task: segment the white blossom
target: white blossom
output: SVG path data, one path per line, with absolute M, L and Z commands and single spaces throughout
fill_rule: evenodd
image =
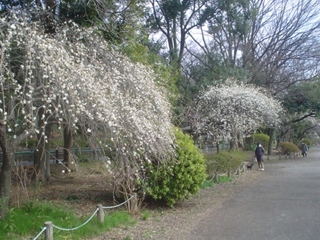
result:
M 10 76 L 6 80 L 0 77 L 0 84 L 9 85 L 14 87 L 16 105 L 15 114 L 22 118 L 16 118 L 16 122 L 10 122 L 12 128 L 24 127 L 26 133 L 41 133 L 40 136 L 45 137 L 44 129 L 47 124 L 54 122 L 59 126 L 68 125 L 73 133 L 80 129 L 83 133 L 87 133 L 88 141 L 93 147 L 109 145 L 111 150 L 120 149 L 115 154 L 115 158 L 132 162 L 134 167 L 139 167 L 141 159 L 163 160 L 167 159 L 167 154 L 173 152 L 174 142 L 171 123 L 170 105 L 166 98 L 166 92 L 156 84 L 158 76 L 146 66 L 132 62 L 127 58 L 115 51 L 101 38 L 95 33 L 95 29 L 80 29 L 75 24 L 73 28 L 61 26 L 60 30 L 65 34 L 46 35 L 41 32 L 41 27 L 35 24 L 26 28 L 22 20 L 0 18 L 0 29 L 10 29 L 10 34 L 4 31 L 0 33 L 0 57 L 0 70 L 5 71 L 5 75 Z M 18 84 L 10 67 L 10 51 L 25 51 L 18 64 L 21 68 Z M 40 119 L 45 120 L 39 127 L 39 114 L 45 108 L 44 114 Z M 7 105 L 6 94 L 2 93 L 3 106 Z M 4 117 L 9 110 L 3 107 Z M 11 42 L 19 43 L 19 48 Z M 67 40 L 72 38 L 72 44 Z
M 212 87 L 207 91 L 202 93 L 199 98 L 199 102 L 196 109 L 195 120 L 197 133 L 200 137 L 200 140 L 209 141 L 215 144 L 225 140 L 236 140 L 238 134 L 242 134 L 247 137 L 259 128 L 266 127 L 275 127 L 281 124 L 281 118 L 283 111 L 284 111 L 280 102 L 272 97 L 266 90 L 255 86 L 237 82 L 233 80 L 229 80 L 223 85 Z

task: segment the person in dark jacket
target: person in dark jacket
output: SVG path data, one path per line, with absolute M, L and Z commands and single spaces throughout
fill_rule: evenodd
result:
M 301 150 L 303 157 L 306 157 L 307 155 L 308 148 L 306 144 L 303 142 L 301 146 Z
M 258 164 L 258 170 L 262 170 L 263 172 L 264 168 L 263 159 L 263 154 L 264 156 L 265 151 L 261 144 L 259 143 L 258 143 L 256 148 L 255 151 L 255 156 L 257 160 Z

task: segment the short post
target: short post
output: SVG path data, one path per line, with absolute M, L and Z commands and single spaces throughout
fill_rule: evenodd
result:
M 215 173 L 214 178 L 214 182 L 218 183 L 219 179 L 218 173 Z
M 231 176 L 231 170 L 229 169 L 227 174 L 228 174 L 229 179 Z
M 53 226 L 51 221 L 47 221 L 46 223 L 45 221 L 45 228 L 46 226 L 45 235 L 45 240 L 53 240 Z
M 57 147 L 55 151 L 56 163 L 59 163 L 59 159 L 58 161 L 59 157 L 59 147 Z
M 102 204 L 98 204 L 97 206 L 98 210 L 97 215 L 98 221 L 99 223 L 103 223 L 104 221 L 104 212 Z
M 240 168 L 238 166 L 236 173 L 236 175 L 240 175 Z

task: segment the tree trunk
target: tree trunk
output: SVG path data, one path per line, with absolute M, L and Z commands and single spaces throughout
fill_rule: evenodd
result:
M 3 163 L 1 168 L 0 177 L 0 219 L 6 218 L 5 217 L 9 208 L 9 203 L 11 188 L 11 179 L 13 164 L 14 156 L 13 151 L 11 147 L 11 144 L 8 144 L 6 136 L 6 126 L 2 123 L 4 122 L 0 122 L 0 146 L 2 150 L 3 156 Z
M 45 181 L 50 180 L 51 176 L 50 169 L 50 159 L 49 146 L 48 142 L 50 138 L 51 132 L 51 125 L 45 125 L 42 116 L 44 113 L 44 109 L 40 108 L 38 113 L 39 119 L 39 128 L 42 129 L 37 136 L 38 146 L 36 151 L 35 162 L 36 170 L 37 174 L 36 175 L 41 178 L 39 179 L 35 179 L 38 180 Z
M 269 132 L 269 136 L 268 151 L 268 155 L 271 155 L 272 151 L 272 144 L 274 136 L 274 129 L 272 128 L 270 128 L 268 132 Z
M 49 143 L 44 142 L 45 146 L 44 145 L 45 151 L 45 160 L 44 158 L 45 164 L 45 178 L 46 180 L 50 180 L 51 178 L 51 172 L 50 163 L 50 159 L 54 157 L 50 156 L 50 147 Z M 45 130 L 45 134 L 47 137 L 48 142 L 51 139 L 51 125 L 46 125 Z
M 233 138 L 232 141 L 231 139 L 229 143 L 230 145 L 229 149 L 230 151 L 235 149 L 235 141 Z
M 64 150 L 63 148 L 64 156 L 64 162 L 65 162 L 67 167 L 70 168 L 71 166 L 71 160 L 70 155 L 72 144 L 72 134 L 69 125 L 66 125 L 64 128 L 63 136 L 64 138 Z
M 45 148 L 44 137 L 40 134 L 39 133 L 40 137 L 38 135 L 38 141 L 37 156 L 36 154 L 38 163 L 36 167 L 37 171 L 37 176 L 41 178 L 36 180 L 46 181 L 45 180 L 45 160 Z

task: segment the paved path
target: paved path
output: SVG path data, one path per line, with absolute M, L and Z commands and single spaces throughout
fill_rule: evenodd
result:
M 192 230 L 189 239 L 192 240 L 299 240 L 320 240 L 320 147 L 315 147 L 310 149 L 307 158 L 298 158 L 273 162 L 267 162 L 265 165 L 265 170 L 262 174 L 261 180 L 245 188 L 240 192 L 236 193 L 221 209 L 216 210 L 211 214 Z

